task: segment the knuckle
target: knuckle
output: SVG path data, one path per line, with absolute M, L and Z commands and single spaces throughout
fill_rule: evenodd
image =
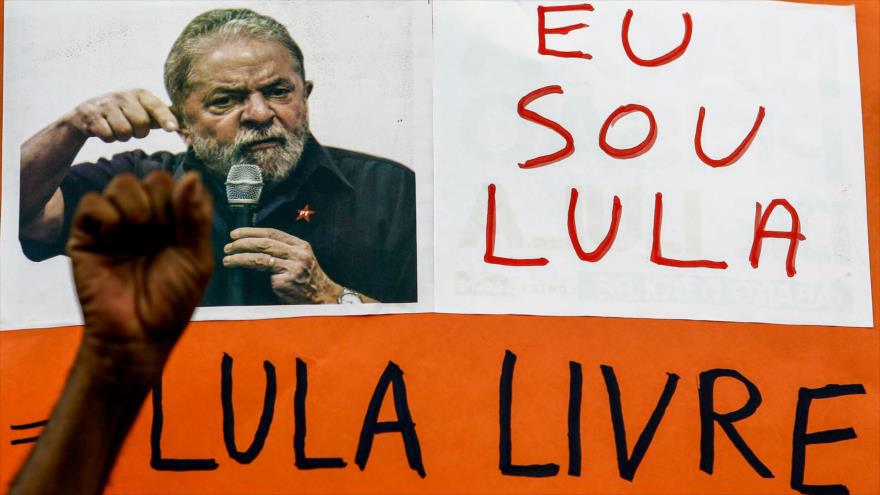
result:
M 98 110 L 106 97 L 106 94 L 101 96 L 95 97 L 87 100 L 80 104 L 79 107 L 82 111 L 87 112 L 94 112 Z
M 81 104 L 77 107 L 76 112 L 83 120 L 91 121 L 94 115 L 97 111 L 97 106 L 94 102 L 90 100 Z
M 311 278 L 311 274 L 307 270 L 301 269 L 295 274 L 294 278 L 294 282 L 300 285 L 304 285 L 308 283 Z
M 105 114 L 112 109 L 116 107 L 112 101 L 106 99 L 102 99 L 102 100 L 95 102 L 95 113 Z

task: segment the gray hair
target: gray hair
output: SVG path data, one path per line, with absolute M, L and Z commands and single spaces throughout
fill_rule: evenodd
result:
M 203 13 L 193 19 L 184 29 L 173 45 L 164 65 L 164 80 L 167 91 L 174 106 L 180 110 L 184 100 L 192 89 L 190 83 L 193 59 L 197 56 L 203 54 L 209 42 L 217 39 L 252 38 L 250 39 L 277 41 L 287 48 L 299 64 L 299 73 L 305 81 L 303 53 L 289 33 L 286 27 L 271 17 L 259 14 L 249 9 L 215 9 Z

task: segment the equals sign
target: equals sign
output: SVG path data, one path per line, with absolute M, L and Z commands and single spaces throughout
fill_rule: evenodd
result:
M 10 429 L 15 431 L 19 431 L 30 430 L 44 427 L 48 422 L 48 420 L 37 421 L 37 422 L 15 425 L 10 425 Z M 17 439 L 13 439 L 10 443 L 11 445 L 15 445 L 27 443 L 31 443 L 35 442 L 39 439 L 39 435 L 28 437 Z

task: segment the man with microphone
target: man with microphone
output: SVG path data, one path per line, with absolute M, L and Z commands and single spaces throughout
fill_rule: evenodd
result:
M 37 261 L 62 253 L 70 231 L 72 213 L 85 193 L 103 190 L 113 177 L 127 172 L 143 178 L 155 170 L 164 170 L 179 178 L 189 171 L 200 172 L 215 203 L 212 231 L 215 268 L 202 305 L 324 304 L 416 301 L 416 243 L 414 174 L 409 168 L 386 159 L 320 145 L 309 131 L 307 101 L 314 84 L 306 79 L 302 53 L 283 25 L 271 18 L 246 9 L 220 9 L 200 14 L 186 27 L 173 46 L 165 64 L 165 83 L 172 105 L 145 91 L 138 89 L 105 94 L 83 102 L 29 139 L 21 148 L 20 238 L 25 255 Z M 159 128 L 178 133 L 189 147 L 185 153 L 160 152 L 149 155 L 141 151 L 123 153 L 92 163 L 70 166 L 86 140 L 96 138 L 109 142 L 142 138 Z

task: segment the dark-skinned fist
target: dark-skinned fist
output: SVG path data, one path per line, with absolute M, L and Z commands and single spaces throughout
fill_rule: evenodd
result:
M 85 322 L 84 347 L 91 349 L 112 367 L 119 364 L 148 375 L 159 373 L 170 351 L 186 326 L 194 309 L 201 299 L 213 268 L 210 233 L 212 216 L 212 202 L 198 175 L 190 172 L 177 183 L 167 172 L 153 172 L 142 182 L 128 174 L 115 177 L 102 194 L 91 193 L 83 197 L 75 215 L 67 248 L 73 265 L 73 275 Z

